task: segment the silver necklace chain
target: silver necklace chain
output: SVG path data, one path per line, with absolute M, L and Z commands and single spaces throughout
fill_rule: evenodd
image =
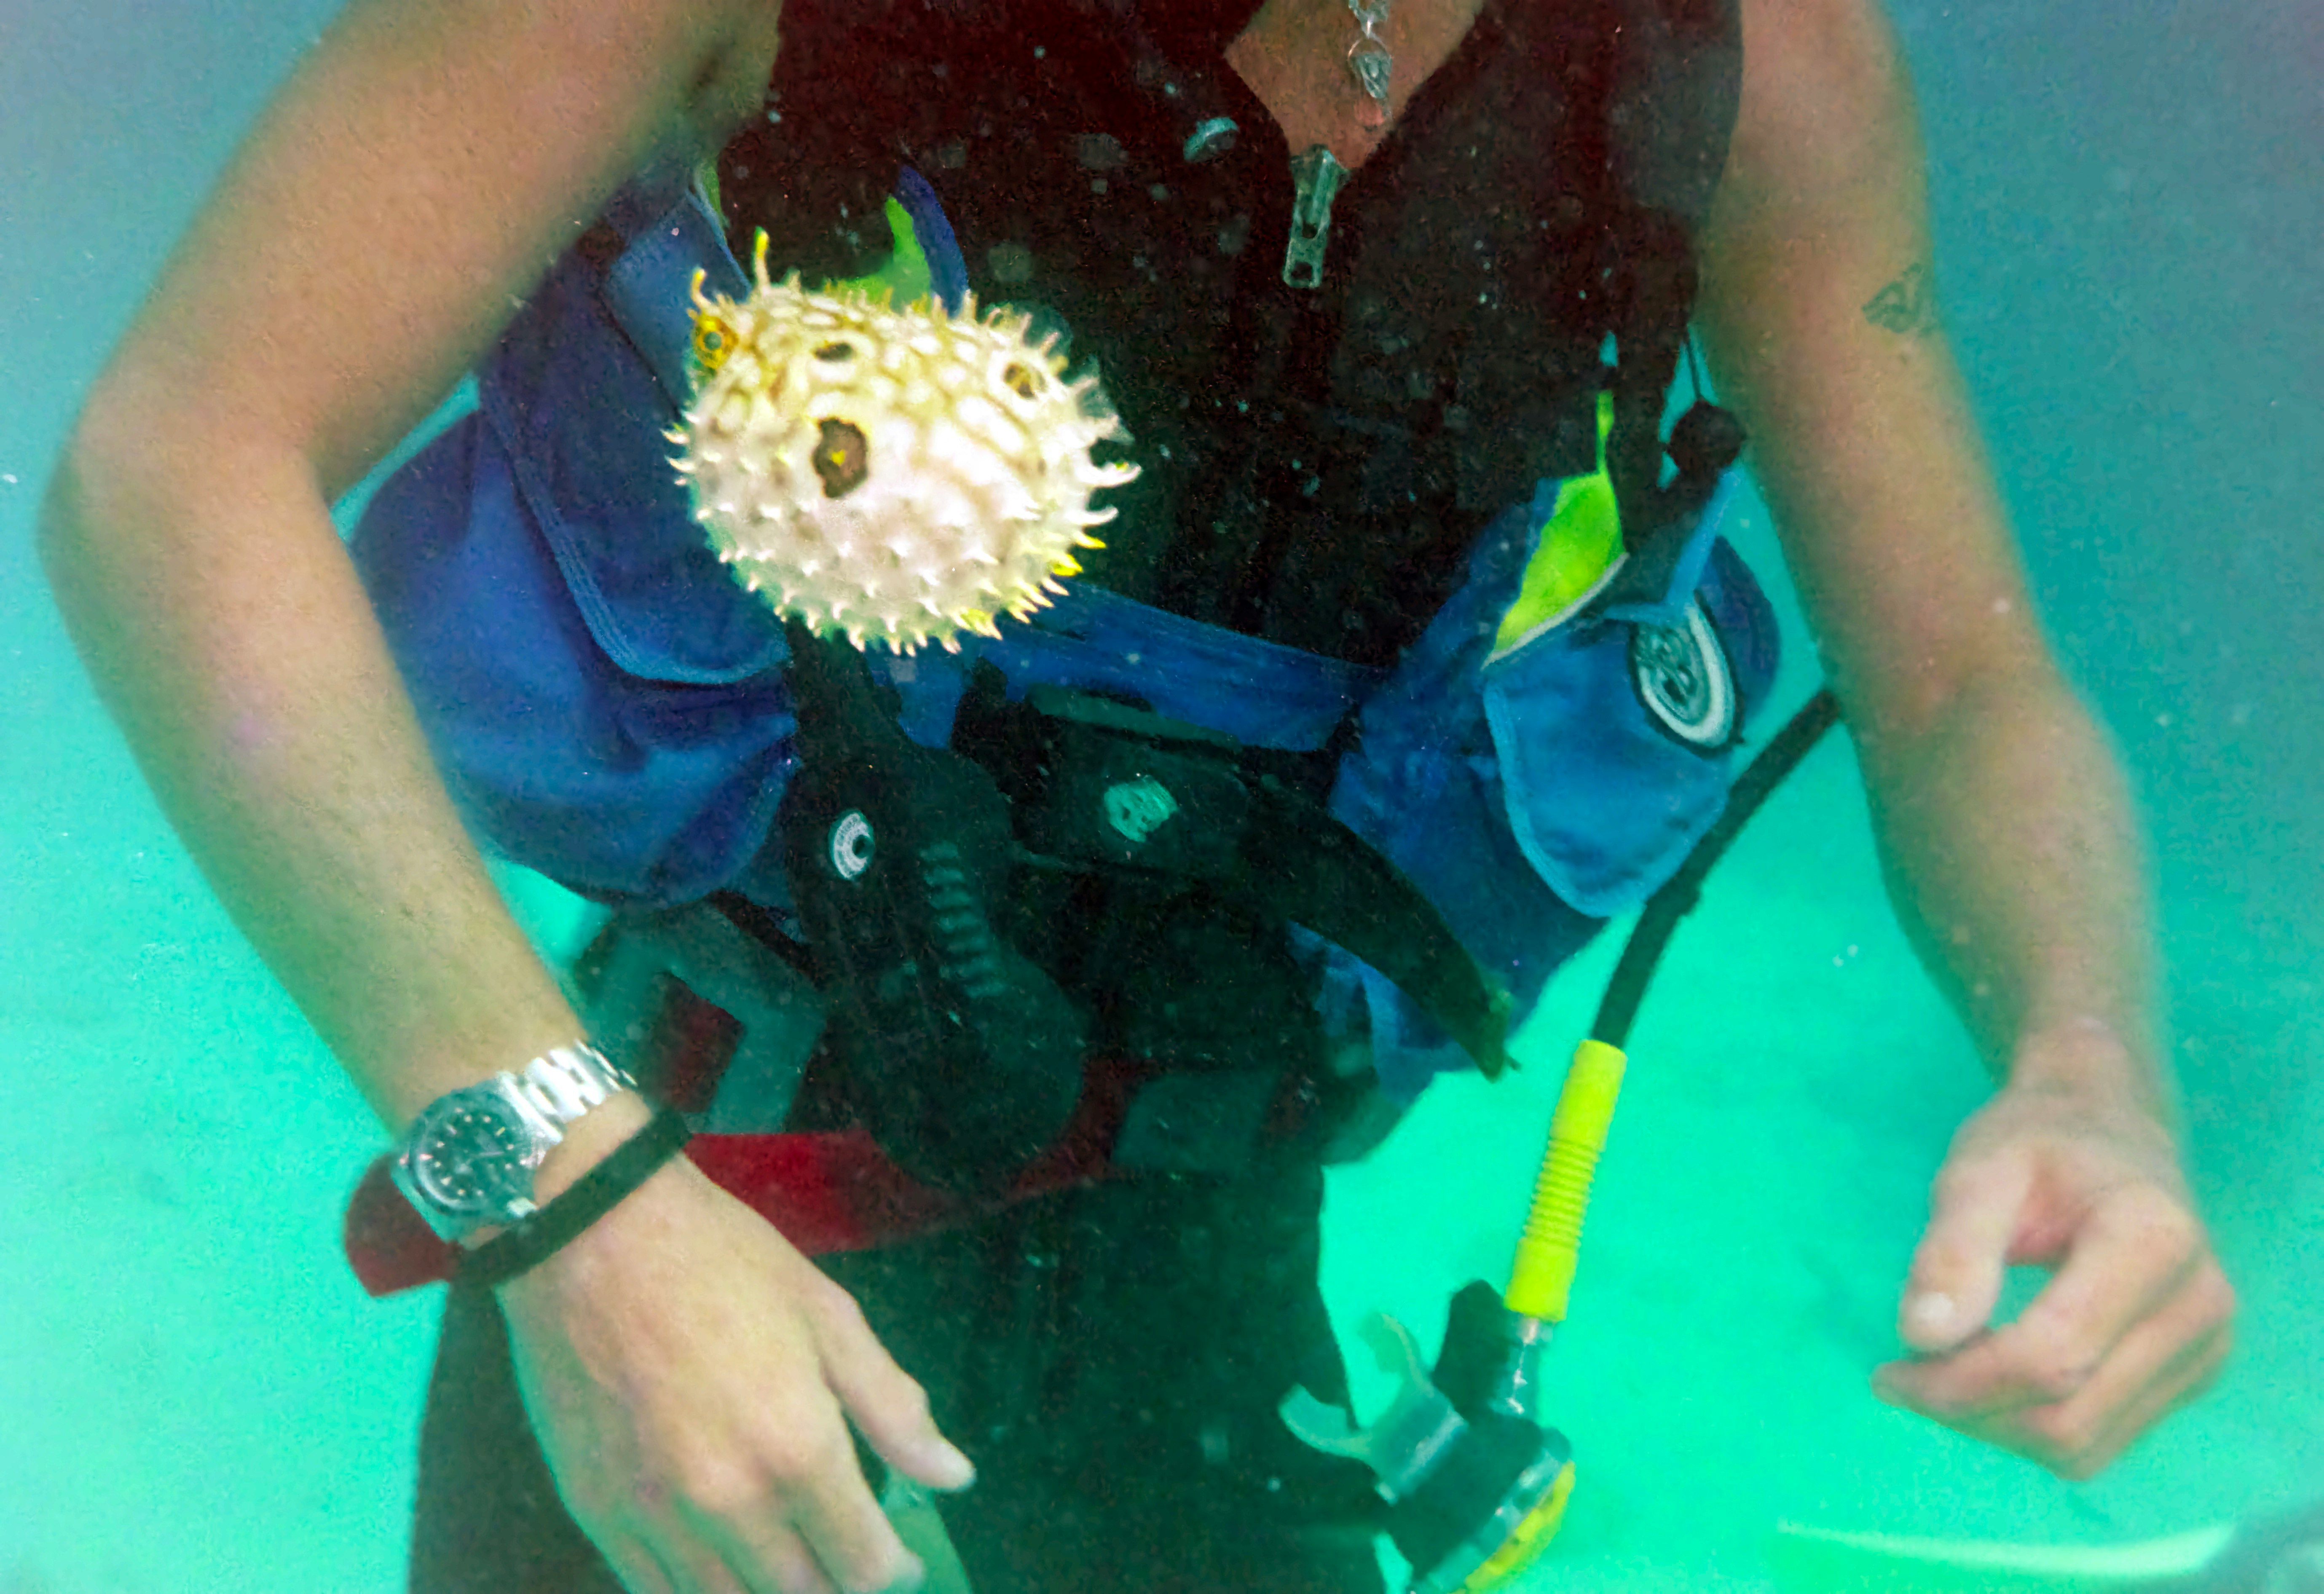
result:
M 1388 47 L 1378 31 L 1389 16 L 1390 0 L 1345 0 L 1361 32 L 1349 48 L 1347 58 L 1351 71 L 1370 102 L 1364 119 L 1369 126 L 1385 125 L 1389 115 L 1389 85 L 1394 62 Z

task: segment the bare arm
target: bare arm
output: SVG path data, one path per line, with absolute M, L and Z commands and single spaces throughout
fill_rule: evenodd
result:
M 162 801 L 227 907 L 388 1123 L 398 1126 L 430 1099 L 576 1035 L 575 1018 L 504 911 L 450 809 L 363 592 L 327 517 L 327 506 L 448 390 L 613 185 L 659 143 L 683 137 L 733 24 L 705 6 L 636 7 L 576 0 L 535 6 L 361 2 L 338 23 L 267 116 L 177 254 L 91 397 L 46 509 L 42 552 L 74 634 Z
M 1892 901 L 2005 1088 L 1954 1137 L 1899 1313 L 1900 1333 L 1916 1353 L 1876 1373 L 1881 1395 L 2073 1477 L 2088 1477 L 2214 1377 L 2227 1352 L 2234 1300 L 2186 1191 L 2154 1018 L 2149 915 L 2134 820 L 2115 758 L 2056 668 L 2037 623 L 1935 306 L 1919 139 L 1897 47 L 1873 0 L 1745 0 L 1746 81 L 1730 166 L 1703 244 L 1703 311 L 1718 381 L 1754 436 L 1754 467 L 1771 503 L 1858 745 Z M 2052 1281 L 2014 1323 L 1991 1323 L 2006 1266 L 2047 1266 Z
M 1729 166 L 1704 247 L 1704 318 L 1718 381 L 1751 430 L 1754 471 L 1771 503 L 1864 766 L 1892 897 L 1931 970 L 1945 984 L 1997 1074 L 2020 1064 L 2105 1067 L 2160 1104 L 2146 902 L 2134 823 L 2121 778 L 2104 739 L 2061 676 L 2041 633 L 1936 307 L 1919 142 L 1903 69 L 1882 18 L 1858 0 L 1747 6 L 1745 102 Z M 2024 1052 L 2029 1037 L 2095 1036 L 2100 1027 L 2120 1046 Z
M 581 1026 L 502 906 L 454 814 L 327 507 L 446 392 L 618 181 L 659 150 L 709 150 L 757 103 L 773 57 L 775 7 L 738 0 L 356 0 L 279 98 L 189 236 L 91 398 L 45 507 L 42 549 L 71 630 L 165 808 L 226 905 L 391 1128 L 431 1100 L 576 1037 Z M 846 1418 L 906 1473 L 952 1488 L 970 1471 L 929 1423 L 924 1396 L 878 1346 L 845 1295 L 681 1158 L 549 1262 L 502 1291 L 526 1404 L 567 1503 L 631 1589 L 692 1594 L 750 1586 L 885 1588 L 916 1570 L 862 1482 Z M 582 1120 L 540 1173 L 550 1196 L 644 1121 L 641 1105 L 623 1096 Z

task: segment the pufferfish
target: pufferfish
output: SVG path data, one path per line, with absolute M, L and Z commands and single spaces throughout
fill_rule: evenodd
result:
M 693 277 L 695 393 L 670 440 L 684 448 L 673 461 L 719 558 L 778 612 L 823 634 L 908 653 L 933 640 L 956 652 L 961 630 L 997 636 L 997 615 L 1028 619 L 1081 569 L 1075 553 L 1103 546 L 1088 533 L 1117 512 L 1090 508 L 1091 493 L 1136 479 L 1135 464 L 1093 462 L 1093 445 L 1126 435 L 1092 375 L 1068 382 L 1055 336 L 1032 343 L 1030 317 L 1001 307 L 979 315 L 972 295 L 956 316 L 929 296 L 899 309 L 856 288 L 807 291 L 796 277 L 770 282 L 763 231 L 754 249 L 755 290 L 742 301 L 704 296 L 702 272 Z

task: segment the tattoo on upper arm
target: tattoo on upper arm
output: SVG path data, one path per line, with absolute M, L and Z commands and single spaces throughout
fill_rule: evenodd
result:
M 1883 288 L 1862 309 L 1867 319 L 1876 326 L 1903 336 L 1925 336 L 1937 331 L 1940 322 L 1933 274 L 1925 263 L 1916 263 Z

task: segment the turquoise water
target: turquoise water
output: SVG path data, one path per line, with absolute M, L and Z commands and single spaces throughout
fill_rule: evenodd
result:
M 1900 5 L 1927 117 L 1948 309 L 2061 653 L 2121 740 L 2153 821 L 2196 1176 L 2244 1305 L 2239 1354 L 2222 1386 L 2091 1485 L 2071 1486 L 1872 1401 L 1868 1369 L 1892 1353 L 1895 1295 L 1948 1134 L 1982 1096 L 1979 1071 L 1888 920 L 1845 746 L 1821 749 L 1745 838 L 1676 944 L 1633 1041 L 1633 1071 L 1604 1165 L 1573 1313 L 1552 1356 L 1550 1415 L 1575 1441 L 1582 1478 L 1564 1534 L 1528 1589 L 1766 1589 L 1776 1522 L 2042 1543 L 2116 1543 L 2176 1532 L 2324 1494 L 2324 880 L 2312 827 L 2324 782 L 2324 545 L 2314 506 L 2324 485 L 2324 190 L 2319 34 L 2295 3 L 2085 7 Z M 158 815 L 69 653 L 28 551 L 33 502 L 75 400 L 237 134 L 329 8 L 107 5 L 0 18 L 0 1594 L 383 1594 L 400 1587 L 411 1448 L 433 1307 L 365 1300 L 338 1258 L 337 1218 L 376 1126 L 223 917 Z M 1611 962 L 1602 946 L 1544 1005 L 1519 1077 L 1440 1088 L 1379 1155 L 1333 1184 L 1324 1283 L 1342 1322 L 1387 1309 L 1434 1345 L 1452 1288 L 1504 1272 L 1559 1072 Z

